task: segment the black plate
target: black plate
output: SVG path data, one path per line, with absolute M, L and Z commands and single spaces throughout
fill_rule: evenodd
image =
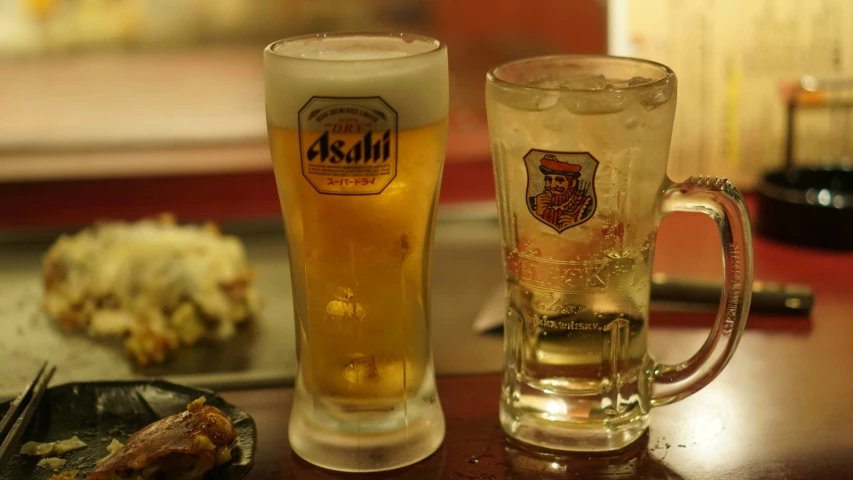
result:
M 22 440 L 44 442 L 66 439 L 76 435 L 89 446 L 58 456 L 67 460 L 64 470 L 79 469 L 78 479 L 83 479 L 95 469 L 96 462 L 107 455 L 106 447 L 113 437 L 123 443 L 136 431 L 162 418 L 184 411 L 188 403 L 203 395 L 207 398 L 207 404 L 214 406 L 230 417 L 238 431 L 238 444 L 232 452 L 232 461 L 208 474 L 205 478 L 213 480 L 241 480 L 251 469 L 254 463 L 256 432 L 254 420 L 243 411 L 227 403 L 214 392 L 178 385 L 163 381 L 142 381 L 91 382 L 65 384 L 48 389 Z M 7 480 L 49 479 L 54 472 L 48 468 L 35 466 L 41 457 L 15 455 L 1 472 L 0 479 Z M 0 416 L 9 408 L 9 401 L 0 405 Z

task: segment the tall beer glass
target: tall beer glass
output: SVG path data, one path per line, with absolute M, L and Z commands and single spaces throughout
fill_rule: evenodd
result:
M 725 179 L 694 177 L 680 183 L 667 179 L 666 166 L 676 102 L 676 76 L 666 66 L 645 61 L 610 57 L 556 56 L 521 60 L 498 67 L 488 74 L 486 100 L 503 240 L 506 280 L 505 360 L 500 419 L 506 434 L 524 442 L 561 450 L 617 450 L 638 438 L 648 426 L 650 408 L 680 400 L 708 384 L 729 361 L 743 331 L 750 301 L 752 274 L 751 241 L 748 213 L 739 191 Z M 722 242 L 725 276 L 721 305 L 710 337 L 693 357 L 677 366 L 657 363 L 646 351 L 651 274 L 656 234 L 661 217 L 672 211 L 701 212 L 711 216 L 718 224 Z M 684 232 L 684 242 L 689 244 L 691 232 Z
M 299 366 L 289 427 L 289 441 L 297 454 L 316 465 L 342 471 L 371 471 L 391 469 L 417 462 L 437 450 L 444 437 L 444 419 L 436 392 L 429 336 L 429 281 L 436 207 L 445 151 L 448 108 L 448 76 L 446 47 L 435 39 L 405 34 L 320 34 L 277 41 L 264 51 L 266 105 L 269 139 L 288 245 L 294 297 Z

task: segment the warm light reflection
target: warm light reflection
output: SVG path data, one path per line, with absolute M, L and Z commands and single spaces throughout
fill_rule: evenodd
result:
M 545 410 L 550 414 L 556 416 L 565 416 L 567 413 L 567 408 L 565 403 L 557 400 L 549 400 L 545 405 Z

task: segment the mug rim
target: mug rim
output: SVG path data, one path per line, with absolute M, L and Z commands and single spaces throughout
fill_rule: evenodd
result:
M 341 32 L 330 32 L 301 35 L 276 40 L 265 47 L 264 53 L 277 58 L 310 62 L 339 63 L 390 62 L 429 55 L 446 49 L 446 44 L 433 37 L 405 32 L 377 31 L 366 31 L 362 32 L 352 31 L 343 31 Z M 415 42 L 432 45 L 430 49 L 421 52 L 395 57 L 383 57 L 360 59 L 343 59 L 300 57 L 283 54 L 277 51 L 279 46 L 310 40 L 321 41 L 328 38 L 348 39 L 371 38 L 391 38 L 410 39 Z
M 557 89 L 526 85 L 505 80 L 499 77 L 499 72 L 503 69 L 523 63 L 532 62 L 544 62 L 550 60 L 592 60 L 598 62 L 611 61 L 615 60 L 659 68 L 665 75 L 649 82 L 604 90 L 587 88 L 568 89 L 572 92 L 587 93 L 632 91 L 661 85 L 672 81 L 676 76 L 674 71 L 669 67 L 661 63 L 645 59 L 624 56 L 604 55 L 570 54 L 554 54 L 517 59 L 498 65 L 487 72 L 487 82 L 506 88 L 543 92 L 561 91 Z

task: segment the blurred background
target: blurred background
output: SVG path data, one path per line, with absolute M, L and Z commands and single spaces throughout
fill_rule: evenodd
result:
M 664 62 L 674 68 L 680 79 L 678 113 L 669 171 L 675 180 L 697 173 L 732 177 L 742 189 L 750 190 L 761 172 L 784 162 L 786 131 L 786 93 L 804 74 L 827 78 L 853 76 L 853 5 L 843 0 L 822 0 L 804 3 L 791 0 L 707 1 L 551 0 L 0 0 L 0 228 L 83 225 L 102 216 L 130 218 L 170 209 L 183 218 L 239 219 L 277 216 L 278 210 L 266 145 L 261 70 L 261 49 L 275 39 L 318 31 L 398 30 L 432 35 L 449 44 L 452 89 L 451 126 L 443 202 L 491 200 L 492 192 L 483 97 L 485 71 L 500 63 L 521 57 L 553 53 L 607 53 L 636 56 Z M 795 157 L 805 162 L 853 154 L 851 108 L 828 107 L 799 113 Z M 483 182 L 466 182 L 471 176 L 482 177 Z M 834 94 L 851 99 L 850 90 Z
M 128 218 L 168 209 L 183 217 L 224 219 L 278 216 L 278 205 L 267 151 L 262 84 L 262 48 L 278 38 L 321 31 L 393 30 L 429 34 L 450 45 L 452 108 L 445 200 L 485 199 L 493 195 L 483 97 L 485 73 L 489 67 L 523 56 L 562 52 L 602 53 L 606 51 L 606 1 L 542 1 L 534 8 L 517 1 L 389 0 L 0 0 L 0 161 L 0 201 L 0 227 L 84 224 L 102 216 Z M 476 192 L 454 187 L 470 175 L 483 176 Z M 156 178 L 157 189 L 143 179 Z
M 226 225 L 265 225 L 258 230 L 235 229 L 246 244 L 251 261 L 267 267 L 258 287 L 271 301 L 269 316 L 293 316 L 287 298 L 290 290 L 278 203 L 266 139 L 262 74 L 262 49 L 272 41 L 289 36 L 324 31 L 394 30 L 438 37 L 449 46 L 451 81 L 451 124 L 441 199 L 444 210 L 494 211 L 494 190 L 484 110 L 485 71 L 501 63 L 523 57 L 556 53 L 611 54 L 645 57 L 672 66 L 679 78 L 678 109 L 669 169 L 675 181 L 697 173 L 730 177 L 745 191 L 751 191 L 763 171 L 783 165 L 788 137 L 795 130 L 793 156 L 798 163 L 843 162 L 853 154 L 852 90 L 843 80 L 853 76 L 853 3 L 845 0 L 642 0 L 0 0 L 0 287 L 0 338 L 0 357 L 34 362 L 52 347 L 80 369 L 76 378 L 109 376 L 103 371 L 84 366 L 92 361 L 84 340 L 64 350 L 62 337 L 42 324 L 35 328 L 40 285 L 40 256 L 58 233 L 73 232 L 100 219 L 134 219 L 169 211 L 183 221 L 215 220 Z M 448 292 L 435 291 L 435 298 L 464 295 L 445 315 L 470 322 L 501 275 L 497 232 L 492 212 L 487 229 L 466 221 L 438 227 L 436 275 Z M 191 375 L 224 369 L 241 375 L 268 370 L 276 380 L 292 375 L 292 345 L 292 324 L 274 320 L 276 337 L 245 340 L 242 356 L 211 362 L 205 352 L 190 354 L 172 372 Z M 789 100 L 807 75 L 847 87 L 814 93 L 813 109 L 803 110 L 795 122 L 789 122 Z M 482 362 L 468 371 L 500 369 L 500 338 L 483 340 Z M 450 350 L 436 355 L 439 374 L 459 366 Z M 472 262 L 469 269 L 453 268 L 450 251 Z M 458 273 L 462 271 L 489 276 L 488 283 Z

